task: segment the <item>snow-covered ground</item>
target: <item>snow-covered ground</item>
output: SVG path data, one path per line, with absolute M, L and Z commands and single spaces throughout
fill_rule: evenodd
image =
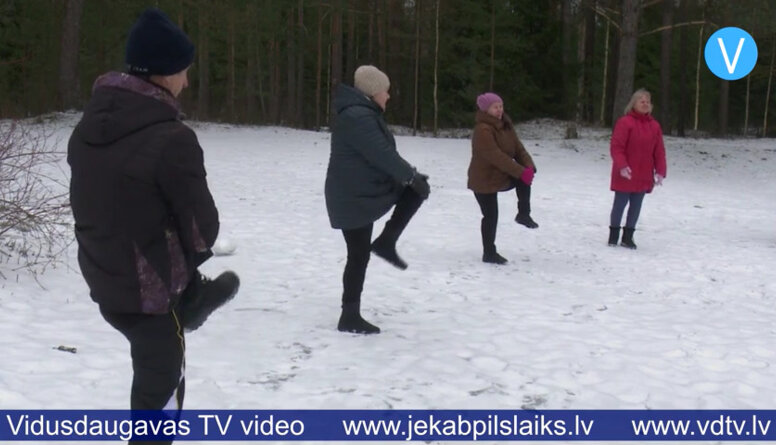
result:
M 665 185 L 646 197 L 636 236 L 638 251 L 606 246 L 610 205 L 608 131 L 582 128 L 580 140 L 564 141 L 562 122 L 538 121 L 517 127 L 539 170 L 533 188 L 533 216 L 541 228 L 533 231 L 513 223 L 517 200 L 512 192 L 500 194 L 499 252 L 511 261 L 503 267 L 482 263 L 478 206 L 466 184 L 470 140 L 397 136 L 399 152 L 430 177 L 431 195 L 401 238 L 398 250 L 411 267 L 401 272 L 374 256 L 370 262 L 362 302 L 364 316 L 384 330 L 377 336 L 357 336 L 336 331 L 346 246 L 340 232 L 329 228 L 322 191 L 329 152 L 329 134 L 280 128 L 194 124 L 204 150 L 210 186 L 220 211 L 223 235 L 238 243 L 235 255 L 211 259 L 202 270 L 210 276 L 231 268 L 241 276 L 242 286 L 237 298 L 187 338 L 186 407 L 206 409 L 428 408 L 449 409 L 772 409 L 776 394 L 776 281 L 772 272 L 776 259 L 776 143 L 766 139 L 666 139 L 669 169 Z M 101 318 L 79 273 L 73 245 L 64 266 L 45 272 L 38 285 L 29 275 L 5 272 L 9 278 L 0 284 L 0 409 L 128 408 L 131 371 L 128 343 Z M 76 118 L 72 115 L 58 121 L 62 151 Z M 75 354 L 53 349 L 61 345 L 78 348 Z

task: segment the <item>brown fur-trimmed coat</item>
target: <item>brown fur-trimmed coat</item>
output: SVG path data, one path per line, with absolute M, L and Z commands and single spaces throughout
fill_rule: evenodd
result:
M 500 120 L 482 111 L 476 111 L 475 124 L 472 140 L 472 156 L 468 171 L 468 188 L 477 193 L 495 193 L 509 188 L 513 178 L 519 179 L 526 167 L 536 168 L 532 158 L 519 139 L 510 118 L 505 113 Z

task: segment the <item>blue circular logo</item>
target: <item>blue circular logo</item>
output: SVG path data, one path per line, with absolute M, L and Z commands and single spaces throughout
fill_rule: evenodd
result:
M 735 27 L 725 27 L 712 34 L 706 44 L 704 54 L 706 63 L 711 72 L 718 77 L 725 80 L 738 80 L 748 75 L 753 69 L 756 64 L 758 56 L 757 46 L 752 36 L 742 29 Z

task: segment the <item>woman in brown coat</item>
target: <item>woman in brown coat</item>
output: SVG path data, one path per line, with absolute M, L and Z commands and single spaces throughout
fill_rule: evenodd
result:
M 498 217 L 498 209 L 497 192 L 516 189 L 518 201 L 518 211 L 515 221 L 529 228 L 538 228 L 538 224 L 530 216 L 530 197 L 531 185 L 536 168 L 532 158 L 518 138 L 511 120 L 504 112 L 502 99 L 494 93 L 490 92 L 478 96 L 474 130 L 472 140 L 472 157 L 468 170 L 468 188 L 473 191 L 482 212 L 481 231 L 483 247 L 483 263 L 505 264 L 507 260 L 496 252 L 495 240 Z

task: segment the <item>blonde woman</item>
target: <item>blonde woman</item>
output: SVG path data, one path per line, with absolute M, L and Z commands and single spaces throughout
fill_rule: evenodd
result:
M 639 89 L 633 95 L 625 109 L 625 114 L 616 122 L 611 139 L 610 150 L 612 159 L 611 188 L 615 193 L 610 219 L 610 232 L 608 244 L 615 247 L 618 242 L 622 217 L 626 206 L 628 210 L 622 238 L 621 245 L 631 249 L 637 249 L 633 236 L 645 194 L 651 192 L 655 184 L 661 185 L 667 173 L 666 157 L 661 126 L 651 115 L 652 110 L 651 95 L 646 89 Z

